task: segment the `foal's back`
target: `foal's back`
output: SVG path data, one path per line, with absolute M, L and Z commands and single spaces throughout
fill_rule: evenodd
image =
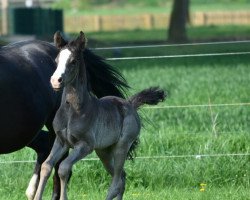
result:
M 135 109 L 130 102 L 124 99 L 118 97 L 112 96 L 107 96 L 97 100 L 98 104 L 95 109 L 95 113 L 96 117 L 94 127 L 96 142 L 96 148 L 104 148 L 113 144 L 124 138 L 128 137 L 133 140 L 136 139 L 140 131 L 140 119 Z

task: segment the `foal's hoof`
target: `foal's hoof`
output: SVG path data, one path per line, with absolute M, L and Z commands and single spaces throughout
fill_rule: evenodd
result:
M 60 199 L 60 195 L 53 193 L 52 198 L 52 200 L 59 200 Z

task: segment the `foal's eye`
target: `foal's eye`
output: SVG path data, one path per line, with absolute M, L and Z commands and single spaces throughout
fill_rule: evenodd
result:
M 76 65 L 76 60 L 74 58 L 71 62 L 72 65 Z

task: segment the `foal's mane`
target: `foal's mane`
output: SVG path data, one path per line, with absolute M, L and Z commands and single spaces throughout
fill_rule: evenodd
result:
M 105 60 L 101 57 L 95 54 L 90 50 L 89 49 L 85 49 L 83 53 L 85 65 L 87 73 L 88 84 L 89 82 L 90 84 L 90 89 L 98 98 L 109 95 L 116 96 L 124 98 L 126 93 L 126 91 L 129 87 L 125 79 L 119 71 L 117 70 L 112 66 L 105 62 Z

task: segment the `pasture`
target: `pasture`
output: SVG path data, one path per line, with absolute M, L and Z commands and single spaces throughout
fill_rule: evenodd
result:
M 241 200 L 250 199 L 250 155 L 250 105 L 241 105 L 237 103 L 250 103 L 249 98 L 250 66 L 249 55 L 234 55 L 232 56 L 222 56 L 191 58 L 181 58 L 117 61 L 108 61 L 113 65 L 120 69 L 132 88 L 128 93 L 129 95 L 148 87 L 157 85 L 167 90 L 169 95 L 166 101 L 155 108 L 144 108 L 140 111 L 144 124 L 140 138 L 140 144 L 137 150 L 137 157 L 134 162 L 128 160 L 125 166 L 127 173 L 127 187 L 124 200 L 161 200 L 170 199 L 174 200 L 199 199 L 220 199 Z M 93 154 L 86 159 L 76 164 L 73 170 L 73 175 L 69 185 L 69 199 L 84 199 L 97 200 L 104 199 L 110 180 L 100 161 L 94 159 L 97 157 Z M 25 190 L 33 169 L 33 163 L 8 163 L 8 161 L 19 160 L 35 160 L 35 154 L 29 149 L 24 149 L 18 152 L 7 155 L 1 155 L 0 180 L 0 200 L 10 199 L 14 200 L 25 199 Z M 250 51 L 249 42 L 240 44 L 208 45 L 193 47 L 170 47 L 147 49 L 131 49 L 119 51 L 119 56 L 135 56 L 204 53 L 209 52 L 227 52 Z M 105 50 L 95 52 L 106 57 L 114 57 L 114 52 Z M 51 178 L 43 199 L 50 199 L 51 191 Z M 211 106 L 219 103 L 221 106 Z M 222 104 L 236 104 L 234 105 L 221 105 Z M 200 107 L 194 105 L 206 105 Z
M 135 1 L 131 0 L 121 1 L 109 1 L 105 0 L 93 1 L 83 1 L 79 3 L 77 9 L 68 9 L 70 5 L 69 1 L 65 1 L 59 2 L 55 2 L 54 7 L 58 8 L 62 8 L 66 10 L 66 15 L 96 15 L 97 13 L 100 15 L 125 15 L 129 14 L 130 15 L 144 13 L 170 13 L 172 8 L 172 0 L 139 0 Z M 248 10 L 250 5 L 248 0 L 218 0 L 220 1 L 212 0 L 191 0 L 190 7 L 191 11 L 225 11 Z

